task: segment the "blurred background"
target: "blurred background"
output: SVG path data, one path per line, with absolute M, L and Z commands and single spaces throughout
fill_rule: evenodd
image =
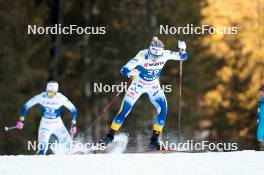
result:
M 119 109 L 123 94 L 121 94 L 115 102 L 93 126 L 88 128 L 115 93 L 93 93 L 93 83 L 118 84 L 129 80 L 120 74 L 120 68 L 128 61 L 136 55 L 139 50 L 147 48 L 153 36 L 157 36 L 164 42 L 166 49 L 177 51 L 177 39 L 186 41 L 189 60 L 183 63 L 183 96 L 181 129 L 182 139 L 207 140 L 214 142 L 239 142 L 239 150 L 246 149 L 256 149 L 257 145 L 256 137 L 258 88 L 264 81 L 264 0 L 187 0 L 183 1 L 179 0 L 78 0 L 22 0 L 8 1 L 0 0 L 0 103 L 0 154 L 35 154 L 26 150 L 28 140 L 37 140 L 38 125 L 41 117 L 38 107 L 32 108 L 26 118 L 24 129 L 7 132 L 3 130 L 4 126 L 11 126 L 15 124 L 20 114 L 21 107 L 28 99 L 45 90 L 46 83 L 50 77 L 54 77 L 60 82 L 60 91 L 70 99 L 76 106 L 78 110 L 78 120 L 79 136 L 85 140 L 98 141 L 108 130 L 112 120 Z M 121 130 L 129 135 L 129 151 L 138 151 L 147 146 L 152 132 L 152 126 L 155 109 L 150 103 L 147 96 L 143 95 L 128 116 Z M 163 139 L 176 138 L 179 102 L 179 62 L 169 61 L 164 68 L 160 80 L 162 84 L 172 85 L 172 92 L 166 94 L 169 108 Z M 44 35 L 27 35 L 27 25 L 50 26 L 55 23 L 61 23 L 64 27 L 73 24 L 80 26 L 106 26 L 106 35 L 62 35 L 58 36 Z M 159 25 L 184 26 L 192 23 L 195 27 L 206 23 L 211 26 L 237 26 L 239 33 L 235 35 L 159 35 Z M 63 116 L 66 126 L 70 126 L 71 117 L 69 111 L 63 110 Z

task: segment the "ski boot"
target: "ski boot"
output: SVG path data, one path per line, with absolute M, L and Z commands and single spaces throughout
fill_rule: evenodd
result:
M 151 141 L 149 145 L 149 149 L 150 151 L 159 150 L 163 150 L 163 149 L 160 145 L 159 141 L 158 141 L 160 133 L 161 132 L 155 131 L 154 130 L 151 138 Z
M 114 138 L 114 136 L 116 132 L 117 131 L 115 131 L 112 129 L 110 129 L 106 135 L 106 136 L 102 138 L 99 142 L 99 144 L 104 144 L 105 146 L 112 142 Z

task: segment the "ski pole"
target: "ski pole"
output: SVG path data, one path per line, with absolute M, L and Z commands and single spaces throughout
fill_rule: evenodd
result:
M 17 129 L 17 127 L 15 126 L 7 127 L 7 126 L 3 129 L 5 129 L 5 131 L 14 130 L 12 129 Z
M 179 53 L 180 57 L 180 70 L 179 85 L 179 107 L 178 122 L 178 142 L 180 142 L 180 135 L 181 119 L 181 109 L 182 93 L 182 72 L 183 66 L 182 61 L 182 57 L 181 53 L 182 55 L 182 51 L 181 48 Z
M 92 127 L 95 123 L 103 114 L 113 103 L 119 95 L 120 95 L 124 88 L 120 91 L 114 96 L 112 98 L 107 104 L 106 106 L 99 114 L 95 119 L 90 125 L 87 129 L 87 130 Z M 134 79 L 130 79 L 128 82 L 128 85 L 132 80 Z
M 71 140 L 69 152 L 69 154 L 71 154 L 73 149 L 73 142 L 74 144 L 73 138 L 74 138 L 73 134 L 70 134 Z

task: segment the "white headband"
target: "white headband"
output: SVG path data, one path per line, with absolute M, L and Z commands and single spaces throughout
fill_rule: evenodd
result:
M 49 82 L 48 84 L 47 82 L 46 91 L 57 92 L 59 88 L 59 86 L 57 82 Z

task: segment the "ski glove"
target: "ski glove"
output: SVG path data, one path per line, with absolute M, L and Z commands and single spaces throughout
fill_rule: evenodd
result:
M 24 117 L 20 117 L 16 124 L 16 128 L 19 129 L 23 129 L 24 123 Z
M 71 135 L 74 136 L 77 134 L 77 129 L 76 125 L 72 125 L 71 130 Z
M 178 48 L 181 50 L 185 51 L 186 49 L 186 43 L 183 41 L 178 41 Z
M 75 136 L 77 133 L 76 120 L 72 120 L 72 123 L 70 132 L 72 136 Z
M 139 75 L 139 71 L 136 69 L 131 70 L 128 74 L 128 77 L 131 78 L 137 77 Z

